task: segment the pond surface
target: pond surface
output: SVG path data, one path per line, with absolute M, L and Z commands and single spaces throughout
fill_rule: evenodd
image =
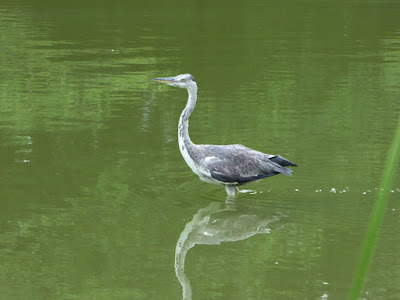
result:
M 351 289 L 373 204 L 377 195 L 388 150 L 392 141 L 400 110 L 400 7 L 398 1 L 234 1 L 224 4 L 213 1 L 183 2 L 150 1 L 139 4 L 129 1 L 34 1 L 21 0 L 0 5 L 1 45 L 0 62 L 0 299 L 216 299 L 347 299 Z M 190 121 L 191 138 L 196 143 L 223 144 L 240 143 L 263 152 L 279 154 L 298 164 L 291 177 L 277 176 L 244 186 L 236 202 L 227 202 L 223 187 L 204 183 L 187 167 L 178 150 L 177 121 L 187 99 L 187 91 L 154 83 L 151 78 L 177 75 L 182 73 L 192 73 L 199 87 L 198 103 Z M 400 217 L 400 178 L 398 170 L 363 291 L 363 299 L 400 299 Z

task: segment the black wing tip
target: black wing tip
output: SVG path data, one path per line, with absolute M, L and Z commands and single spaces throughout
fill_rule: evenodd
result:
M 279 164 L 280 165 L 285 167 L 289 166 L 293 167 L 297 167 L 297 164 L 293 163 L 290 161 L 286 159 L 279 155 L 276 155 L 269 158 L 269 159 L 274 162 Z

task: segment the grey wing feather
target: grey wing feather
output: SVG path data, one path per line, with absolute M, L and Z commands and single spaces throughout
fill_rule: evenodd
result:
M 224 146 L 212 145 L 202 145 L 202 152 L 204 155 L 201 163 L 210 173 L 213 178 L 219 181 L 230 183 L 234 183 L 241 184 L 252 181 L 279 174 L 289 175 L 293 171 L 283 166 L 293 166 L 294 164 L 280 156 L 270 155 L 248 148 L 242 145 L 228 145 Z

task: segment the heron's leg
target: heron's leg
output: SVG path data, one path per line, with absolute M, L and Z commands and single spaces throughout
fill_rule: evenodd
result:
M 226 193 L 227 191 L 228 196 L 235 196 L 236 194 L 236 186 L 230 185 L 225 185 Z

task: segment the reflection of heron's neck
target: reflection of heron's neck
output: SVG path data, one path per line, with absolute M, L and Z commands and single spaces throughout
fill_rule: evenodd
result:
M 179 145 L 182 152 L 182 146 L 186 146 L 186 148 L 191 147 L 192 143 L 189 136 L 189 117 L 193 110 L 195 106 L 197 98 L 197 86 L 195 82 L 194 81 L 192 86 L 188 87 L 188 93 L 189 95 L 188 100 L 186 106 L 182 112 L 179 120 L 178 129 L 178 137 Z
M 183 231 L 182 231 L 176 246 L 175 255 L 175 272 L 178 279 L 182 287 L 183 295 L 182 299 L 187 300 L 191 299 L 192 293 L 190 282 L 186 275 L 184 271 L 186 254 L 187 254 L 188 250 L 192 248 L 195 244 L 191 242 L 189 238 L 189 234 L 193 231 L 193 228 L 196 223 L 197 219 L 195 214 L 195 216 L 191 222 L 187 223 Z
M 184 269 L 185 265 L 185 260 L 188 250 L 195 246 L 199 239 L 197 232 L 202 223 L 207 222 L 203 219 L 211 213 L 209 212 L 215 212 L 220 210 L 221 203 L 215 202 L 209 205 L 208 207 L 201 209 L 194 215 L 192 220 L 188 223 L 186 225 L 184 229 L 181 233 L 178 241 L 176 246 L 175 255 L 175 272 L 178 279 L 182 287 L 183 295 L 183 299 L 186 300 L 192 299 L 192 292 L 190 282 L 185 274 Z
M 182 234 L 177 244 L 175 254 L 175 272 L 178 279 L 181 285 L 182 289 L 183 295 L 182 299 L 187 300 L 191 300 L 192 298 L 192 292 L 190 282 L 186 275 L 185 274 L 184 270 L 185 258 L 188 251 L 188 250 L 194 246 L 193 244 L 185 244 L 186 239 L 182 237 Z

